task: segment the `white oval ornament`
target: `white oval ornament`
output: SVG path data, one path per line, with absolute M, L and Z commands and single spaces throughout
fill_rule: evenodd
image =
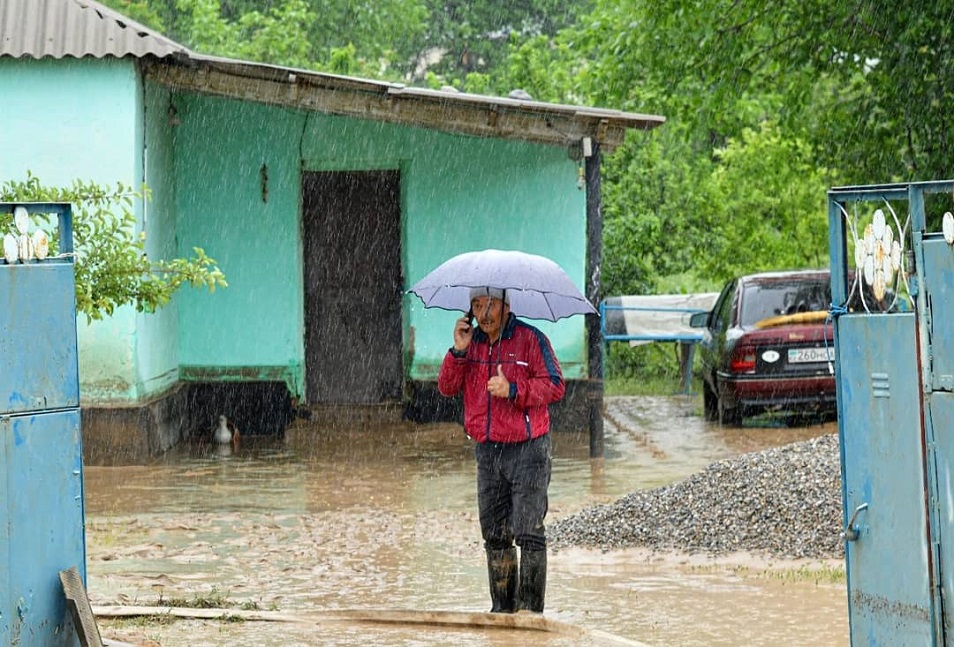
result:
M 762 354 L 762 358 L 764 362 L 770 363 L 774 363 L 780 359 L 780 355 L 777 351 L 773 350 L 767 350 Z
M 28 234 L 24 233 L 18 237 L 18 251 L 21 262 L 26 262 L 32 259 L 33 255 L 32 241 Z
M 954 245 L 954 215 L 950 212 L 946 212 L 943 217 L 942 222 L 942 230 L 945 241 L 950 245 Z
M 26 234 L 29 227 L 29 212 L 25 207 L 21 206 L 14 207 L 14 223 L 20 234 Z
M 894 241 L 892 245 L 890 257 L 891 259 L 891 265 L 893 270 L 896 271 L 900 270 L 901 266 L 902 252 L 901 247 L 898 241 Z
M 4 236 L 3 242 L 4 258 L 8 264 L 14 264 L 19 260 L 18 245 L 16 237 L 12 234 L 9 233 Z
M 886 285 L 893 283 L 894 277 L 894 271 L 892 267 L 892 263 L 890 254 L 885 254 L 883 258 L 881 267 Z
M 875 276 L 875 270 L 874 257 L 870 255 L 866 257 L 864 267 L 864 277 L 865 281 L 868 285 L 872 285 L 874 281 Z
M 884 235 L 886 223 L 884 212 L 880 209 L 877 209 L 873 215 L 872 226 L 874 235 L 876 239 L 880 240 Z
M 855 250 L 854 250 L 856 269 L 863 269 L 866 256 L 865 247 L 863 241 L 855 240 Z
M 43 260 L 49 255 L 49 238 L 45 231 L 38 229 L 33 233 L 32 241 L 34 256 L 39 260 Z
M 873 288 L 875 298 L 880 302 L 884 300 L 886 286 L 884 274 L 881 270 L 875 272 Z
M 868 255 L 873 254 L 875 249 L 876 241 L 873 230 L 873 226 L 870 222 L 865 228 L 864 235 L 865 250 Z

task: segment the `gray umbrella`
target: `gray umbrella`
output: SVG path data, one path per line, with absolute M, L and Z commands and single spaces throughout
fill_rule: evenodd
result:
M 559 265 L 545 257 L 517 251 L 489 249 L 464 253 L 451 258 L 426 275 L 408 290 L 421 298 L 425 306 L 467 312 L 470 308 L 470 289 L 474 287 L 492 287 L 506 290 L 512 312 L 520 317 L 553 321 L 576 314 L 597 314 L 597 310 L 586 299 Z

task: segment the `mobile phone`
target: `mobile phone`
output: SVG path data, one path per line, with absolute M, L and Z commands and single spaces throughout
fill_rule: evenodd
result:
M 466 317 L 468 325 L 472 327 L 473 323 L 474 315 L 472 307 L 471 307 L 466 314 Z

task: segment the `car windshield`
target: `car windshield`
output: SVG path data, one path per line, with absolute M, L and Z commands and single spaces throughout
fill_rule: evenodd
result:
M 827 311 L 830 303 L 830 285 L 827 279 L 797 279 L 799 280 L 765 282 L 747 284 L 743 289 L 740 323 L 741 327 L 749 327 L 766 318 L 803 312 Z

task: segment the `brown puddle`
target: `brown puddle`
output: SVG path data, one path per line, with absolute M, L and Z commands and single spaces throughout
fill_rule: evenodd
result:
M 240 450 L 224 457 L 210 447 L 182 447 L 143 467 L 85 467 L 88 590 L 92 605 L 133 605 L 222 596 L 240 605 L 321 619 L 322 611 L 349 609 L 402 609 L 428 611 L 486 611 L 489 606 L 484 558 L 477 525 L 472 448 L 457 425 L 402 425 L 341 433 L 296 423 L 282 440 L 244 436 Z M 551 553 L 546 617 L 652 645 L 849 645 L 845 584 L 830 584 L 822 575 L 792 577 L 795 568 L 822 569 L 818 563 L 768 561 L 747 556 L 719 559 L 622 551 L 563 550 Z M 608 398 L 605 459 L 589 460 L 587 435 L 555 434 L 550 521 L 592 504 L 612 501 L 630 492 L 676 481 L 721 458 L 837 431 L 835 426 L 721 428 L 700 418 L 698 397 Z M 107 637 L 151 645 L 491 645 L 604 645 L 607 639 L 524 631 L 352 623 L 300 624 L 179 620 L 144 625 L 100 618 L 101 633 Z

